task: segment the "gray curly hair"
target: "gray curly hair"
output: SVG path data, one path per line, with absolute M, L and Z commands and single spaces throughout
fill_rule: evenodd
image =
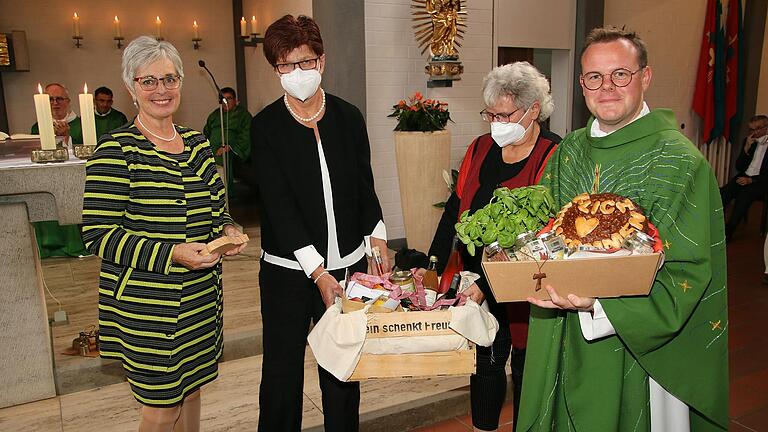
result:
M 522 61 L 500 66 L 493 69 L 484 77 L 483 88 L 483 96 L 486 106 L 491 106 L 498 102 L 499 98 L 506 96 L 513 96 L 517 108 L 529 109 L 537 100 L 540 105 L 539 121 L 544 121 L 554 112 L 554 104 L 551 94 L 550 85 L 546 77 L 528 62 Z
M 134 83 L 135 73 L 141 67 L 154 62 L 162 58 L 168 59 L 173 65 L 178 75 L 183 79 L 184 75 L 182 61 L 176 48 L 168 42 L 163 41 L 159 41 L 152 37 L 148 36 L 140 36 L 129 43 L 125 49 L 122 56 L 122 79 L 135 101 L 136 98 Z

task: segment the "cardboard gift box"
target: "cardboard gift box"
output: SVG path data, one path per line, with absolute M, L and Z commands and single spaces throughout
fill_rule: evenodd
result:
M 545 300 L 549 300 L 549 295 L 544 287 L 549 284 L 556 289 L 559 295 L 564 296 L 571 294 L 584 297 L 606 298 L 628 296 L 643 296 L 649 293 L 663 259 L 663 253 L 654 254 L 557 260 L 539 261 L 512 261 L 492 262 L 483 258 L 482 267 L 497 302 L 514 302 L 525 301 L 529 297 Z

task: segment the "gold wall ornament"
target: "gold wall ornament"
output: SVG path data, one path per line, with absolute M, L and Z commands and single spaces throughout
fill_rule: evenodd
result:
M 0 66 L 10 66 L 11 64 L 10 53 L 7 35 L 0 33 Z
M 414 23 L 413 27 L 417 43 L 423 55 L 429 49 L 431 58 L 425 68 L 425 72 L 429 77 L 428 87 L 446 87 L 451 86 L 453 80 L 459 80 L 464 67 L 459 60 L 457 47 L 462 47 L 459 39 L 463 39 L 466 27 L 466 9 L 462 4 L 462 0 L 412 0 L 411 6 Z

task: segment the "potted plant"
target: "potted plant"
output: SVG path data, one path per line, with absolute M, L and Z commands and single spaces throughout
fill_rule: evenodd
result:
M 397 118 L 398 122 L 394 130 L 395 151 L 398 172 L 401 203 L 408 247 L 427 252 L 443 211 L 432 204 L 445 200 L 445 189 L 442 173 L 450 169 L 451 136 L 445 128 L 450 118 L 447 103 L 425 98 L 417 91 L 413 96 L 393 106 L 393 112 L 388 117 Z

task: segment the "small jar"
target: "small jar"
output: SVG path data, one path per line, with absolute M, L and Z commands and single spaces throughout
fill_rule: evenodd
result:
M 392 273 L 389 279 L 393 283 L 400 286 L 402 291 L 404 292 L 415 293 L 415 286 L 413 276 L 411 270 L 403 270 Z
M 634 254 L 650 254 L 654 253 L 653 247 L 655 243 L 655 239 L 651 236 L 641 231 L 635 231 L 627 237 L 623 242 L 622 247 L 629 250 Z
M 485 251 L 486 255 L 488 261 L 509 261 L 509 259 L 504 251 L 501 247 L 498 242 L 494 242 L 489 245 L 485 247 Z
M 541 241 L 543 241 L 548 253 L 549 259 L 563 259 L 565 255 L 566 246 L 563 240 L 560 236 L 556 235 L 552 232 L 546 232 L 539 237 Z
M 533 239 L 535 238 L 535 234 L 531 230 L 520 234 L 517 236 L 514 247 L 515 255 L 518 261 L 525 261 L 532 260 L 533 256 L 528 248 L 527 244 Z

